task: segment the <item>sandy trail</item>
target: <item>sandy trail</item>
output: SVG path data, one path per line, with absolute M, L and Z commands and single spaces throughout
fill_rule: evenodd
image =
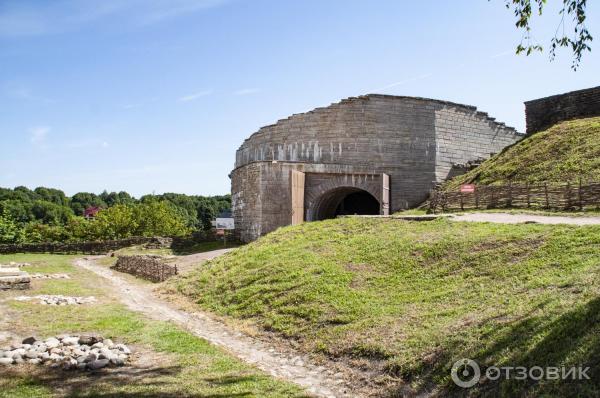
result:
M 486 222 L 510 224 L 527 223 L 552 224 L 587 225 L 600 225 L 600 217 L 593 216 L 587 217 L 552 216 L 525 214 L 493 213 L 463 213 L 465 214 L 453 215 L 450 219 L 454 221 Z
M 358 397 L 355 391 L 351 392 L 350 388 L 341 374 L 325 367 L 312 364 L 306 356 L 293 352 L 281 352 L 281 348 L 274 348 L 264 342 L 245 335 L 201 313 L 190 314 L 175 308 L 166 302 L 156 297 L 151 290 L 151 285 L 136 285 L 127 281 L 108 268 L 98 265 L 91 259 L 77 259 L 75 264 L 108 280 L 121 293 L 117 296 L 129 309 L 142 313 L 153 319 L 165 321 L 171 321 L 183 327 L 195 335 L 223 348 L 238 358 L 257 367 L 271 375 L 291 382 L 301 386 L 310 394 L 320 397 Z
M 168 257 L 177 265 L 179 273 L 185 273 L 189 271 L 202 262 L 215 258 L 224 254 L 234 249 L 231 248 L 225 248 L 223 249 L 219 249 L 206 252 L 197 253 L 189 255 L 181 256 L 176 256 Z

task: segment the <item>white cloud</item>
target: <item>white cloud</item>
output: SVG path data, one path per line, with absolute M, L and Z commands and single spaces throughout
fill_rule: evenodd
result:
M 37 126 L 30 129 L 29 128 L 30 136 L 30 142 L 34 145 L 40 145 L 44 143 L 51 129 L 50 127 L 46 126 Z
M 186 102 L 193 101 L 202 97 L 204 97 L 212 94 L 212 90 L 203 90 L 205 91 L 201 91 L 187 95 L 183 96 L 178 99 L 178 101 L 182 102 Z
M 258 88 L 245 88 L 236 91 L 232 94 L 239 96 L 249 95 L 257 93 L 260 91 Z
M 222 5 L 229 2 L 230 0 L 115 0 L 92 1 L 70 0 L 38 2 L 33 5 L 22 2 L 3 3 L 0 9 L 0 37 L 34 36 L 65 32 L 87 27 L 92 22 L 105 19 L 113 21 L 121 17 L 127 26 L 144 26 L 160 22 L 164 20 L 197 12 Z

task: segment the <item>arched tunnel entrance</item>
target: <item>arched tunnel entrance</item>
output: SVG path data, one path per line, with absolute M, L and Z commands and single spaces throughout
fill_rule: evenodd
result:
M 323 194 L 315 205 L 312 220 L 322 220 L 334 218 L 341 215 L 380 215 L 380 203 L 375 197 L 365 190 L 353 187 L 341 187 L 329 191 Z

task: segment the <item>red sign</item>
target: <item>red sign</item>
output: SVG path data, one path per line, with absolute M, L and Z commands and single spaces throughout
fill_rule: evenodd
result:
M 474 193 L 475 191 L 475 185 L 473 184 L 464 184 L 460 186 L 460 192 L 463 193 Z
M 219 236 L 224 236 L 225 234 L 225 230 L 223 229 L 217 229 L 216 231 L 216 235 Z

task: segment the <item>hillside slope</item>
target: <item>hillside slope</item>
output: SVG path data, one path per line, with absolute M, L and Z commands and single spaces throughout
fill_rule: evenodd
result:
M 575 182 L 581 177 L 585 180 L 591 180 L 600 181 L 600 117 L 596 117 L 559 123 L 549 129 L 532 135 L 509 147 L 499 154 L 486 161 L 480 166 L 464 175 L 455 178 L 446 184 L 446 188 L 452 189 L 463 183 L 492 184 L 507 184 L 509 180 L 534 183 L 544 181 L 561 183 L 566 181 Z
M 598 365 L 600 349 L 600 226 L 583 227 L 462 223 L 439 220 L 431 222 L 413 222 L 385 219 L 344 218 L 283 228 L 211 262 L 205 266 L 172 282 L 172 287 L 192 298 L 202 307 L 216 313 L 245 321 L 261 329 L 286 337 L 302 350 L 334 358 L 374 372 L 373 381 L 381 394 L 399 396 L 405 394 L 407 386 L 414 392 L 434 392 L 440 395 L 513 395 L 524 390 L 530 395 L 595 396 L 600 395 L 600 369 Z M 573 366 L 591 364 L 590 380 L 563 382 L 556 380 L 487 382 L 468 390 L 457 388 L 449 379 L 451 364 L 461 358 L 473 358 L 484 366 Z

